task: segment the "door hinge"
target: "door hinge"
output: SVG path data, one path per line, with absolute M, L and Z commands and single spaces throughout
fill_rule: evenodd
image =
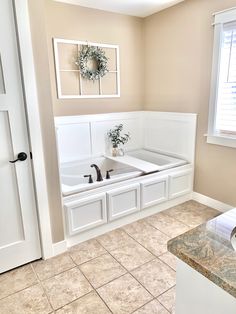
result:
M 31 151 L 30 154 L 30 159 L 33 159 L 33 156 Z

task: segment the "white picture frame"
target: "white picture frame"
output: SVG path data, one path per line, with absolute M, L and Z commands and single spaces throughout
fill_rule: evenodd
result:
M 57 95 L 59 99 L 71 99 L 78 98 L 76 99 L 89 98 L 116 98 L 120 97 L 120 74 L 119 51 L 119 46 L 117 45 L 105 44 L 89 42 L 85 41 L 73 40 L 62 39 L 58 38 L 54 38 L 53 41 L 54 51 L 55 69 L 56 75 Z M 111 49 L 115 49 L 115 54 L 116 70 L 107 71 L 110 73 L 116 73 L 116 93 L 112 94 L 103 93 L 102 88 L 102 82 L 103 78 L 98 79 L 98 86 L 99 94 L 83 94 L 83 80 L 80 74 L 79 68 L 77 69 L 63 69 L 60 67 L 59 50 L 59 44 L 70 45 L 76 45 L 78 54 L 79 54 L 79 46 L 83 45 L 87 45 L 94 46 L 106 49 L 106 48 Z M 62 86 L 62 78 L 61 76 L 62 72 L 78 72 L 79 76 L 79 85 L 78 94 L 67 94 L 63 93 Z M 94 84 L 90 80 L 89 83 Z

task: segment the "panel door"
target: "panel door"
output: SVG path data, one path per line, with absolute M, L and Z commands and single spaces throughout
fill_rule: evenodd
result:
M 41 257 L 41 253 L 35 200 L 30 155 L 23 94 L 15 27 L 13 5 L 11 0 L 1 0 L 0 5 L 0 108 L 0 273 Z M 8 162 L 11 160 L 15 160 L 20 152 L 27 153 L 27 159 L 13 163 Z

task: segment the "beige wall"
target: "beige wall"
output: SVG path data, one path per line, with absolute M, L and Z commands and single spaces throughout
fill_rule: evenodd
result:
M 204 135 L 207 131 L 210 84 L 213 42 L 212 13 L 235 6 L 235 0 L 188 0 L 178 5 L 146 18 L 144 22 L 145 52 L 145 110 L 152 110 L 186 112 L 192 112 L 200 114 L 198 120 L 196 155 L 195 191 L 232 205 L 236 206 L 236 150 L 220 146 L 207 144 Z
M 47 29 L 49 53 L 49 59 L 51 75 L 52 93 L 54 112 L 55 116 L 66 115 L 73 115 L 110 112 L 141 110 L 143 105 L 143 71 L 144 67 L 143 60 L 143 20 L 138 18 L 80 7 L 75 5 L 69 5 L 58 2 L 47 0 L 46 12 L 47 22 Z M 54 61 L 53 54 L 52 39 L 54 37 L 67 39 L 82 40 L 93 42 L 112 44 L 118 44 L 120 48 L 121 78 L 121 98 L 96 99 L 81 99 L 61 100 L 57 99 L 56 90 Z

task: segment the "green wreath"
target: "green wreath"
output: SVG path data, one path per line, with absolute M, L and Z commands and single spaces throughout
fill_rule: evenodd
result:
M 93 81 L 98 80 L 105 75 L 108 71 L 107 65 L 108 59 L 105 55 L 105 51 L 98 47 L 93 46 L 89 46 L 83 45 L 80 50 L 78 59 L 75 63 L 79 66 L 79 69 L 82 77 L 86 79 L 91 80 Z M 95 66 L 96 67 L 89 67 L 88 64 L 91 60 Z

